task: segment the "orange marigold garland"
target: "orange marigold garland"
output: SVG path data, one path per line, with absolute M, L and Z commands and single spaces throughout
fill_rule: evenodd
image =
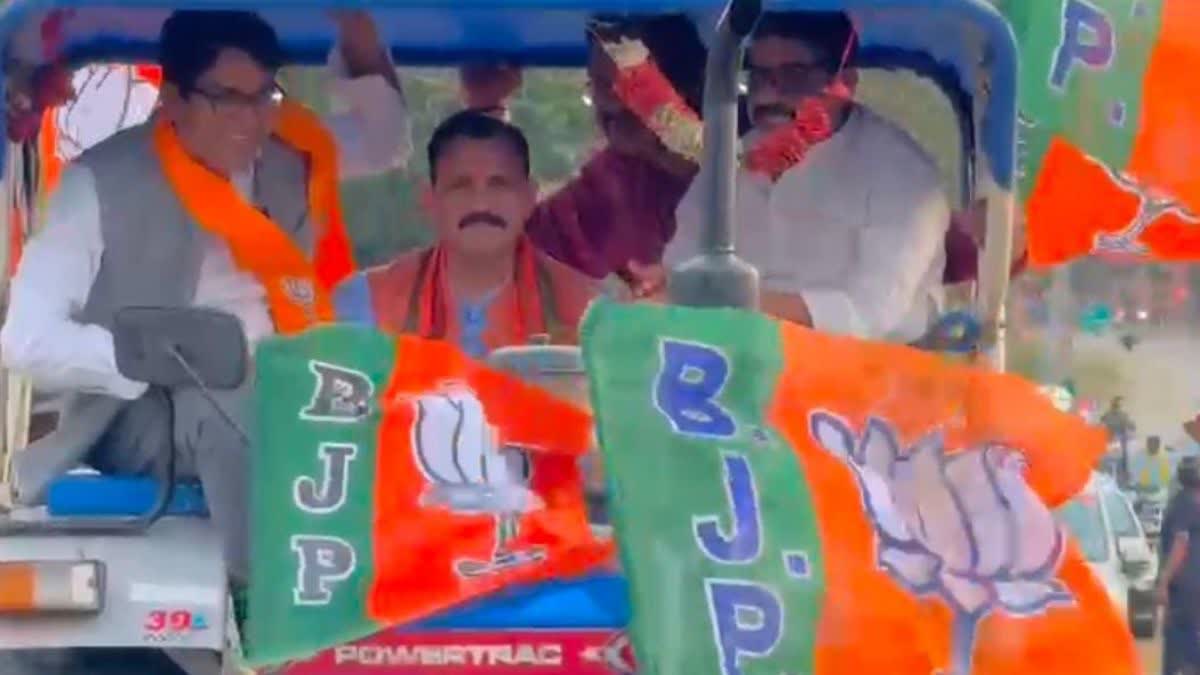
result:
M 812 146 L 828 138 L 832 133 L 832 125 L 829 113 L 821 101 L 815 98 L 804 100 L 797 110 L 792 123 L 774 130 L 762 136 L 744 155 L 743 161 L 747 171 L 767 176 L 773 182 L 777 181 L 785 172 L 803 160 Z
M 804 159 L 811 147 L 829 138 L 836 131 L 826 103 L 831 99 L 849 100 L 851 93 L 841 78 L 834 80 L 823 92 L 805 99 L 796 111 L 792 124 L 781 127 L 764 135 L 745 154 L 743 161 L 748 171 L 766 176 L 775 182 L 788 170 Z
M 616 96 L 671 150 L 698 164 L 703 150 L 703 123 L 653 61 L 649 51 L 641 41 L 623 37 L 618 40 L 602 40 L 601 44 L 619 69 L 614 87 Z M 797 110 L 793 123 L 775 130 L 761 137 L 743 156 L 744 167 L 751 172 L 767 176 L 773 182 L 804 159 L 812 146 L 829 138 L 835 131 L 826 103 L 830 98 L 850 99 L 850 91 L 840 78 L 836 78 L 825 90 L 803 101 Z
M 614 93 L 670 150 L 694 162 L 699 162 L 703 140 L 703 125 L 699 116 L 689 106 L 654 62 L 648 50 L 641 41 L 622 37 L 619 41 L 602 41 L 604 49 L 619 69 L 614 85 Z

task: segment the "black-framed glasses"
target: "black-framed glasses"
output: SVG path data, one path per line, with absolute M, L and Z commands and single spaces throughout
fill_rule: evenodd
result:
M 215 112 L 219 114 L 232 113 L 247 110 L 255 112 L 271 109 L 280 105 L 287 94 L 279 83 L 273 83 L 257 93 L 248 93 L 234 89 L 226 88 L 215 88 L 195 87 L 191 89 L 189 93 L 195 93 L 209 102 Z
M 792 62 L 769 67 L 760 67 L 748 63 L 743 70 L 743 85 L 750 89 L 760 88 L 769 85 L 782 94 L 787 96 L 808 94 L 818 90 L 825 86 L 833 76 L 833 69 L 830 63 L 825 61 L 814 62 Z

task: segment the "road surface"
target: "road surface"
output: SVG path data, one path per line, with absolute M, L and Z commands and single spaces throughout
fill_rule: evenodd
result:
M 1139 437 L 1158 434 L 1169 444 L 1182 436 L 1182 422 L 1200 413 L 1200 368 L 1200 335 L 1174 334 L 1153 334 L 1147 336 L 1131 351 L 1125 350 L 1112 335 L 1102 337 L 1076 336 L 1073 347 L 1076 359 L 1086 356 L 1104 358 L 1117 366 L 1123 377 L 1125 405 L 1136 425 Z M 1107 407 L 1107 401 L 1100 401 L 1101 408 Z

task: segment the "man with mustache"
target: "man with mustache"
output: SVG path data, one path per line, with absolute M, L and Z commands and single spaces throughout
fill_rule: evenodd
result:
M 449 117 L 434 132 L 427 148 L 431 183 L 430 210 L 438 241 L 430 248 L 404 254 L 389 263 L 351 277 L 338 290 L 334 297 L 339 319 L 377 326 L 385 331 L 451 340 L 477 358 L 499 347 L 527 343 L 534 335 L 548 335 L 553 342 L 576 343 L 578 321 L 598 289 L 591 279 L 535 250 L 525 235 L 525 224 L 536 203 L 536 186 L 531 178 L 528 143 L 519 129 L 484 111 L 466 110 Z
M 750 149 L 772 132 L 792 124 L 799 111 L 818 109 L 828 127 L 825 137 L 812 144 L 800 160 L 773 177 L 741 169 L 737 177 L 737 243 L 740 255 L 761 271 L 761 309 L 768 314 L 825 331 L 868 338 L 913 342 L 924 334 L 940 310 L 945 255 L 944 242 L 950 218 L 937 167 L 905 132 L 850 99 L 858 77 L 853 65 L 857 38 L 848 16 L 840 12 L 768 12 L 757 26 L 747 59 L 749 105 L 754 128 L 743 141 Z M 699 253 L 705 180 L 696 180 L 677 211 L 678 232 L 666 250 L 665 262 L 673 266 Z M 662 270 L 642 270 L 651 285 Z

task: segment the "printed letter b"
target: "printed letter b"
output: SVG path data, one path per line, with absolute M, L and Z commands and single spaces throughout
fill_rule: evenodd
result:
M 730 370 L 728 361 L 722 353 L 713 347 L 667 339 L 661 343 L 660 369 L 655 382 L 654 401 L 657 408 L 670 422 L 675 432 L 682 434 L 726 438 L 736 435 L 735 420 L 714 401 L 726 383 Z

